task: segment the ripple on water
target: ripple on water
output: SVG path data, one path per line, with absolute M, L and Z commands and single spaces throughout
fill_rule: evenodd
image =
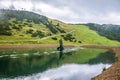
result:
M 1 58 L 5 56 L 0 56 L 0 58 Z
M 34 55 L 36 55 L 40 56 L 41 54 L 38 52 L 34 53 Z
M 24 53 L 23 56 L 29 56 L 29 53 Z
M 45 52 L 44 53 L 45 55 L 49 55 L 51 53 Z

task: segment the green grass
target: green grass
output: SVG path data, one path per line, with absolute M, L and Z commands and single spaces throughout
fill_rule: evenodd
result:
M 86 26 L 82 25 L 69 25 L 70 29 L 75 30 L 75 31 L 71 33 L 77 40 L 77 42 L 73 42 L 67 41 L 64 40 L 64 44 L 80 45 L 89 44 L 104 45 L 120 45 L 120 43 L 118 41 L 110 40 L 102 36 L 98 35 L 95 31 L 91 30 Z M 25 43 L 30 44 L 49 44 L 54 43 L 52 44 L 57 44 L 59 39 L 63 37 L 59 36 L 56 36 L 58 40 L 52 40 L 51 38 L 45 39 L 47 40 L 42 40 L 38 37 L 31 37 L 30 35 L 26 34 L 23 35 L 25 36 L 19 36 L 20 34 L 24 34 L 23 33 L 18 31 L 18 34 L 17 35 L 9 36 L 0 36 L 0 44 L 27 44 Z M 78 43 L 78 41 L 80 41 L 83 43 Z
M 10 36 L 0 35 L 0 44 L 52 44 L 50 43 L 54 44 L 58 43 L 58 41 L 60 38 L 64 38 L 58 34 L 61 34 L 59 30 L 60 28 L 60 30 L 64 30 L 66 33 L 71 31 L 74 30 L 76 31 L 73 32 L 69 34 L 72 34 L 72 37 L 75 37 L 76 41 L 77 42 L 72 41 L 68 41 L 64 40 L 64 44 L 79 45 L 91 44 L 102 45 L 120 45 L 120 42 L 112 40 L 110 40 L 105 37 L 101 36 L 94 31 L 89 29 L 87 26 L 83 25 L 73 25 L 67 24 L 63 22 L 56 20 L 44 17 L 42 18 L 37 17 L 41 15 L 39 15 L 31 12 L 23 11 L 16 11 L 12 10 L 14 11 L 8 11 L 10 12 L 6 14 L 8 14 L 14 16 L 14 17 L 15 18 L 11 17 L 10 18 L 8 21 L 9 24 L 8 25 L 12 30 L 9 31 L 13 34 Z M 31 35 L 37 31 L 37 30 L 43 32 L 45 36 L 43 37 L 48 37 L 50 34 L 54 35 L 58 35 L 60 36 L 56 36 L 58 40 L 54 40 L 52 39 L 51 38 L 51 37 L 44 40 L 41 40 L 41 38 L 37 36 L 38 37 L 31 37 Z M 48 26 L 46 25 L 51 24 L 53 28 L 58 31 L 57 34 L 52 33 L 52 31 L 48 28 L 50 25 Z M 15 29 L 14 26 L 19 27 L 21 26 L 19 25 L 22 25 L 20 30 Z M 35 20 L 39 20 L 38 21 L 40 20 L 38 19 L 43 20 L 43 22 L 39 22 L 35 23 Z M 31 33 L 26 33 L 26 32 L 31 29 L 34 31 Z M 19 17 L 22 19 L 15 19 Z M 22 17 L 23 13 L 25 13 L 24 16 L 23 18 L 23 15 Z M 15 12 L 14 15 L 11 13 Z M 29 26 L 31 23 L 32 27 Z M 25 19 L 24 17 L 25 17 L 27 18 Z M 59 26 L 56 25 L 59 24 Z M 81 43 L 78 42 L 82 41 L 81 42 Z
M 110 40 L 105 37 L 101 36 L 94 31 L 89 29 L 87 26 L 81 25 L 71 25 L 72 28 L 76 30 L 73 34 L 76 38 L 78 40 L 82 42 L 82 44 L 91 44 L 104 45 L 120 45 L 120 43 L 119 42 L 114 40 Z
M 107 51 L 106 50 L 96 49 L 83 49 L 81 50 L 69 53 L 67 53 L 63 55 L 63 60 L 62 58 L 61 63 L 77 63 L 81 64 L 82 62 L 82 64 L 90 62 L 88 61 L 90 60 L 97 57 L 98 55 L 103 54 Z M 71 54 L 71 55 L 70 56 L 70 54 Z

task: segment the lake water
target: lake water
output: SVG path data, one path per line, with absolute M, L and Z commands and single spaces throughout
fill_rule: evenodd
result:
M 65 49 L 63 53 L 62 52 L 62 57 L 60 57 L 60 53 L 54 49 L 50 49 L 32 50 L 0 50 L 0 80 L 89 80 L 93 77 L 101 73 L 103 69 L 103 68 L 107 68 L 111 66 L 111 65 L 114 61 L 114 57 L 115 57 L 114 53 L 110 51 L 95 49 L 88 49 L 76 48 L 73 48 L 69 49 Z

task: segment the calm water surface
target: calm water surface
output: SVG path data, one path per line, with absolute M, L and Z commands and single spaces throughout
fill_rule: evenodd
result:
M 107 68 L 111 66 L 111 65 L 114 61 L 114 58 L 115 56 L 113 52 L 104 50 L 88 49 L 72 48 L 70 49 L 65 49 L 61 58 L 59 56 L 59 52 L 54 49 L 50 49 L 34 50 L 0 50 L 0 80 L 89 80 L 93 77 L 101 73 L 103 69 L 103 68 Z

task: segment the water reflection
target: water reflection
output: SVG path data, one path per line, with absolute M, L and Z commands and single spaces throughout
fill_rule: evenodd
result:
M 44 72 L 31 75 L 27 76 L 20 77 L 16 77 L 16 78 L 10 80 L 89 80 L 93 77 L 101 73 L 102 69 L 105 67 L 107 68 L 111 66 L 110 64 L 99 64 L 95 65 L 81 64 L 80 65 L 76 64 L 66 64 L 68 65 L 64 65 L 57 68 L 50 69 Z
M 63 77 L 60 77 L 56 78 L 55 75 L 55 71 L 53 75 L 53 72 L 51 72 L 51 73 L 54 78 L 48 78 L 48 80 L 66 80 L 66 79 L 71 80 L 73 78 L 69 76 L 71 78 L 65 77 L 65 79 L 64 78 L 64 76 L 64 75 L 69 73 L 67 73 L 66 69 L 70 73 L 69 71 L 71 71 L 73 72 L 78 70 L 79 71 L 81 76 L 85 76 L 82 74 L 83 73 L 91 75 L 90 73 L 93 73 L 94 71 L 94 70 L 89 73 L 85 71 L 90 69 L 90 66 L 96 66 L 92 69 L 98 68 L 97 67 L 101 69 L 104 68 L 102 67 L 107 65 L 104 65 L 110 63 L 110 64 L 114 62 L 114 53 L 110 51 L 103 50 L 99 50 L 93 49 L 94 50 L 88 49 L 82 49 L 74 48 L 72 49 L 65 49 L 62 54 L 63 54 L 61 59 L 58 51 L 54 50 L 56 49 L 44 50 L 36 50 L 14 51 L 0 51 L 0 79 L 4 79 L 3 78 L 7 80 L 7 78 L 11 78 L 14 79 L 16 77 L 20 79 L 20 80 L 23 78 L 29 78 L 26 80 L 38 80 L 38 79 L 42 80 L 43 74 L 44 74 L 48 71 L 45 70 L 52 71 L 50 70 L 56 71 L 57 73 L 56 74 L 60 72 L 59 76 L 60 75 L 63 76 Z M 77 80 L 77 74 L 78 73 L 71 73 L 74 75 L 71 75 L 71 74 L 68 75 L 75 76 L 76 76 L 76 79 L 73 79 L 73 80 Z M 54 67 L 59 67 L 58 69 Z M 101 63 L 105 63 L 104 64 L 100 64 Z M 64 66 L 62 66 L 60 65 L 66 65 Z M 86 70 L 84 69 L 82 68 L 86 68 Z M 58 71 L 58 72 L 55 70 L 57 69 Z M 21 78 L 19 77 L 21 76 L 23 77 Z M 26 76 L 27 77 L 24 77 L 22 76 Z M 92 65 L 90 64 L 94 64 L 94 65 Z M 95 64 L 99 64 L 99 65 L 97 65 Z M 70 64 L 68 65 L 65 64 Z M 55 68 L 55 69 L 51 69 L 54 68 Z M 81 71 L 84 70 L 83 72 Z M 31 75 L 33 76 L 28 76 Z M 48 74 L 47 76 L 49 77 Z M 45 80 L 44 78 L 43 80 Z M 85 78 L 84 80 L 86 80 Z M 77 65 L 78 64 L 80 65 Z M 83 64 L 85 65 L 82 65 Z M 99 73 L 99 70 L 98 71 Z
M 101 62 L 102 63 L 107 64 L 105 63 L 110 63 L 111 64 L 115 62 L 115 54 L 111 51 L 107 51 L 103 54 L 100 54 L 96 57 L 89 60 L 87 63 L 92 64 L 96 64 Z

